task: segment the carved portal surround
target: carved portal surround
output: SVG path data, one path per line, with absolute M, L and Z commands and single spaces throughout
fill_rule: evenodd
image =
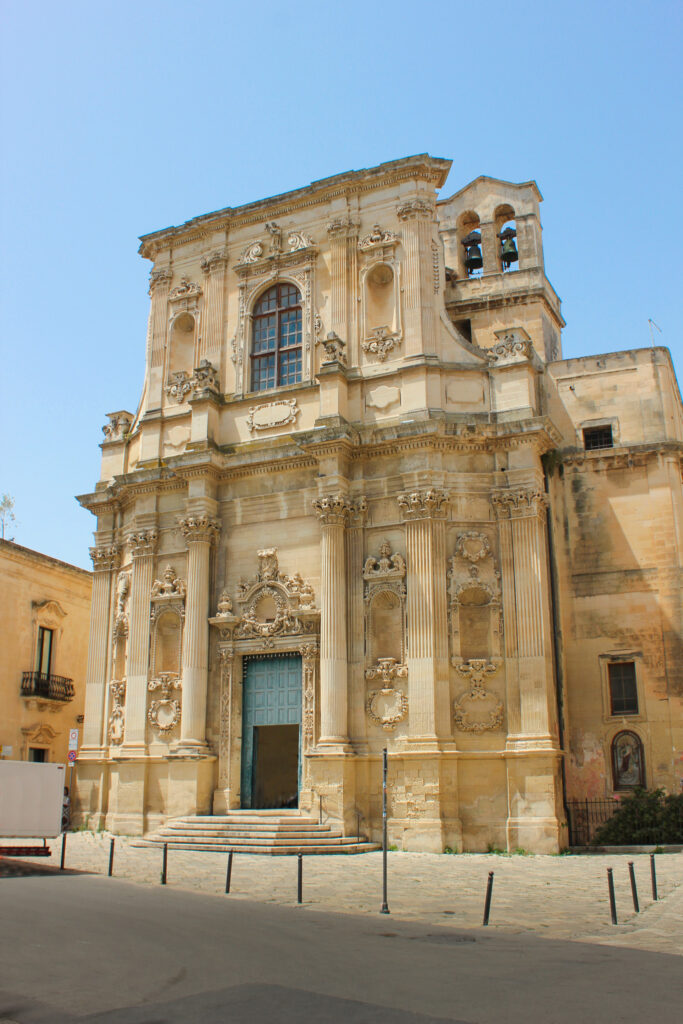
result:
M 449 629 L 451 644 L 451 662 L 469 686 L 455 698 L 453 709 L 456 729 L 477 734 L 502 727 L 504 714 L 503 705 L 494 693 L 486 689 L 485 680 L 499 671 L 501 663 L 503 628 L 503 618 L 499 571 L 493 554 L 491 541 L 486 532 L 470 529 L 457 534 L 454 556 L 449 559 Z
M 286 282 L 295 285 L 301 293 L 302 316 L 302 382 L 311 380 L 314 375 L 313 354 L 315 313 L 313 309 L 313 298 L 315 294 L 315 271 L 318 249 L 314 241 L 303 232 L 282 230 L 276 223 L 268 223 L 263 230 L 270 238 L 257 238 L 245 248 L 235 268 L 238 278 L 238 323 L 237 332 L 231 343 L 231 358 L 235 366 L 235 395 L 244 395 L 250 389 L 250 349 L 252 333 L 252 310 L 259 295 L 275 282 Z
M 404 691 L 396 687 L 397 680 L 407 678 L 406 653 L 406 562 L 401 554 L 392 552 L 391 545 L 385 540 L 381 545 L 377 557 L 370 556 L 366 559 L 363 570 L 366 649 L 366 680 L 379 682 L 380 686 L 369 691 L 366 696 L 365 707 L 366 713 L 371 722 L 387 731 L 392 731 L 406 718 L 408 711 L 408 699 Z
M 209 620 L 218 635 L 216 647 L 220 668 L 219 731 L 218 752 L 219 756 L 218 787 L 228 792 L 229 807 L 239 806 L 239 791 L 241 744 L 235 739 L 241 733 L 243 658 L 249 655 L 272 657 L 287 654 L 299 654 L 302 659 L 302 772 L 301 799 L 304 804 L 310 791 L 310 775 L 307 754 L 315 746 L 317 707 L 316 691 L 319 661 L 320 610 L 315 607 L 315 594 L 310 584 L 297 573 L 289 577 L 280 571 L 276 547 L 257 550 L 258 569 L 254 577 L 239 582 L 235 604 L 225 590 L 220 596 L 216 615 Z

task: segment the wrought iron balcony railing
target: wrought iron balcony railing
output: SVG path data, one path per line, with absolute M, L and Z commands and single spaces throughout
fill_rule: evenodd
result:
M 60 702 L 67 702 L 72 700 L 74 696 L 74 687 L 72 679 L 65 677 L 32 671 L 22 673 L 21 697 L 35 697 Z

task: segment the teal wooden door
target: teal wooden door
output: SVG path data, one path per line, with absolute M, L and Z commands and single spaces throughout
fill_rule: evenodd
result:
M 275 656 L 245 657 L 243 668 L 243 713 L 241 791 L 241 807 L 252 808 L 255 753 L 255 729 L 261 726 L 276 725 L 300 725 L 302 702 L 302 677 L 301 656 L 285 654 Z M 299 776 L 300 780 L 301 754 L 299 744 Z

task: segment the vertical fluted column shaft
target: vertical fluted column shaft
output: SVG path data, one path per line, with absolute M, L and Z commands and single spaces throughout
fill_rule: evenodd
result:
M 108 680 L 107 676 L 113 578 L 113 573 L 118 563 L 118 545 L 92 548 L 90 552 L 94 568 L 86 681 L 84 738 L 82 750 L 86 748 L 100 749 L 106 743 L 104 724 Z
M 448 733 L 448 684 L 447 609 L 444 504 L 447 496 L 441 491 L 431 490 L 398 496 L 398 502 L 406 521 L 407 600 L 408 649 L 407 659 L 410 699 L 410 736 L 415 739 L 433 739 L 438 735 Z
M 346 537 L 347 605 L 347 645 L 349 665 L 350 721 L 350 735 L 355 744 L 364 740 L 366 732 L 364 659 L 364 614 L 363 591 L 363 540 L 366 503 L 364 497 L 356 505 L 350 516 Z
M 348 216 L 341 216 L 328 223 L 327 228 L 330 243 L 331 265 L 331 275 L 330 330 L 343 340 L 347 346 L 348 361 L 352 365 L 357 361 L 356 340 L 354 327 L 355 321 L 354 285 L 357 269 L 357 251 L 358 223 Z
M 179 520 L 179 526 L 188 546 L 187 592 L 182 657 L 182 706 L 180 748 L 203 749 L 205 745 L 207 686 L 208 683 L 209 607 L 210 557 L 211 546 L 220 530 L 220 522 L 206 513 L 185 516 Z
M 223 330 L 224 306 L 225 272 L 227 265 L 227 253 L 222 249 L 218 249 L 202 261 L 202 268 L 207 274 L 204 301 L 204 312 L 199 359 L 207 359 L 215 365 L 219 362 Z
M 319 498 L 313 503 L 321 523 L 321 613 L 320 636 L 320 689 L 321 707 L 320 744 L 346 745 L 348 741 L 348 724 L 347 635 L 345 529 L 349 506 L 343 496 Z
M 129 636 L 127 666 L 125 727 L 123 752 L 130 750 L 143 750 L 145 745 L 150 624 L 150 598 L 153 581 L 154 553 L 158 536 L 156 529 L 139 530 L 130 536 L 132 552 L 132 569 L 129 608 Z
M 150 324 L 151 342 L 150 347 L 151 351 L 150 368 L 161 367 L 163 363 L 168 317 L 168 297 L 172 276 L 170 269 L 166 268 L 154 269 L 150 275 L 150 287 L 149 292 L 151 299 Z
M 403 245 L 405 250 L 404 277 L 406 340 L 405 352 L 407 356 L 427 352 L 434 352 L 436 344 L 434 292 L 434 279 L 431 248 L 434 205 L 427 199 L 417 198 L 401 204 L 396 211 L 403 224 Z

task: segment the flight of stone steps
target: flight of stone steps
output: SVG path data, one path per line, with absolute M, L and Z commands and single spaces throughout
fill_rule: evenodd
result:
M 159 847 L 166 843 L 172 849 L 276 855 L 299 854 L 354 854 L 379 849 L 379 844 L 368 842 L 364 836 L 344 836 L 341 830 L 334 825 L 318 823 L 317 819 L 295 810 L 233 810 L 229 814 L 218 816 L 190 816 L 173 819 L 153 833 L 133 842 L 132 846 Z

